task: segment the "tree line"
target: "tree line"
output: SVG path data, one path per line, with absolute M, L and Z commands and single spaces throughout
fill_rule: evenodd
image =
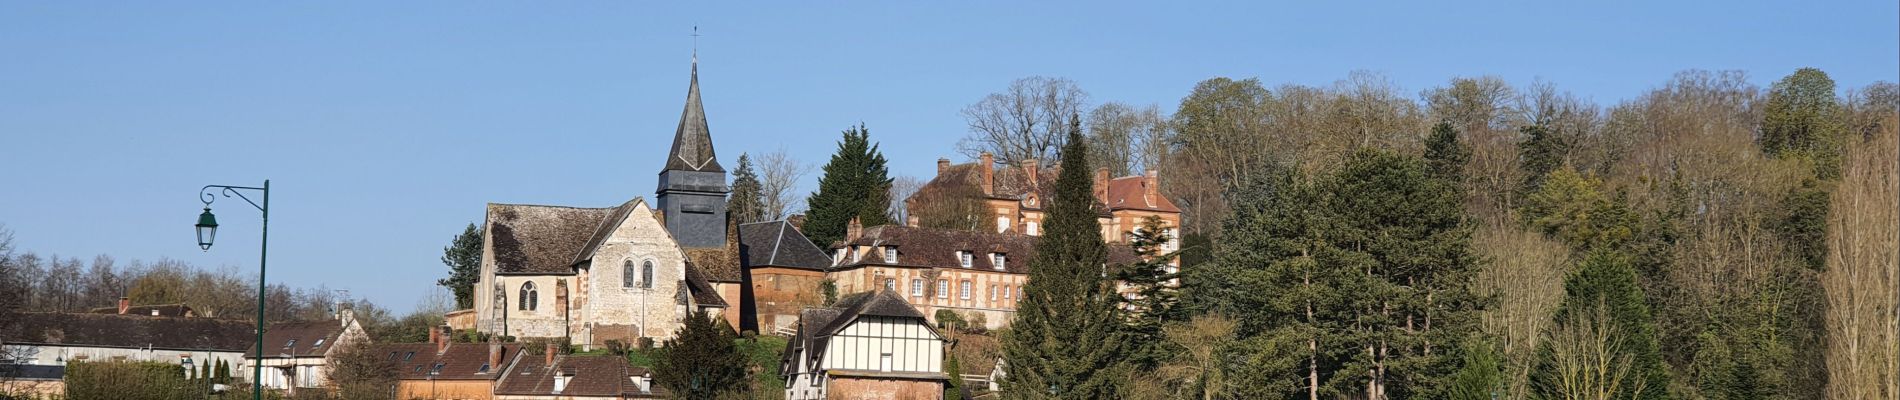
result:
M 1735 72 L 1686 71 L 1640 95 L 1605 108 L 1541 82 L 1520 90 L 1492 77 L 1460 78 L 1411 98 L 1377 75 L 1356 73 L 1330 87 L 1266 86 L 1256 79 L 1213 78 L 1195 85 L 1173 115 L 1113 130 L 1082 112 L 1080 91 L 1048 78 L 1029 78 L 966 109 L 973 133 L 963 144 L 1006 160 L 1060 156 L 1064 171 L 1039 253 L 1016 321 L 1006 338 L 1005 398 L 1715 398 L 1888 398 L 1900 392 L 1900 341 L 1895 341 L 1897 272 L 1895 137 L 1900 125 L 1900 87 L 1886 81 L 1843 92 L 1822 70 L 1801 69 L 1763 89 Z M 1114 276 L 1141 289 L 1133 304 L 1114 306 L 1093 236 L 1093 218 L 1082 213 L 1063 218 L 1069 184 L 1068 170 L 1099 162 L 1115 169 L 1158 164 L 1165 193 L 1187 210 L 1187 231 L 1211 244 L 1184 248 L 1181 274 L 1134 267 Z M 1069 138 L 1044 147 L 1046 131 L 1062 132 Z M 1173 279 L 1179 286 L 1143 284 Z

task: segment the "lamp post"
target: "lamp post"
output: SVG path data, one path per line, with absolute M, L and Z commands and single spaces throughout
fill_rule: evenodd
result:
M 229 186 L 223 185 L 205 185 L 199 193 L 205 209 L 195 224 L 199 245 L 206 252 L 212 245 L 218 225 L 209 207 L 216 197 L 211 190 L 218 189 L 226 197 L 237 197 L 252 205 L 262 213 L 262 238 L 260 242 L 260 257 L 256 322 L 256 339 L 254 353 L 256 359 L 253 363 L 253 400 L 261 400 L 262 386 L 263 338 L 265 330 L 265 299 L 266 293 L 265 278 L 268 243 L 268 230 L 269 180 L 265 180 L 262 187 Z M 242 193 L 247 190 L 262 192 L 262 203 L 254 202 Z

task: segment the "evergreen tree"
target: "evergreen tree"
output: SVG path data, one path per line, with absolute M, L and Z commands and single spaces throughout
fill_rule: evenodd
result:
M 457 309 L 468 309 L 473 307 L 474 286 L 480 278 L 480 274 L 483 240 L 482 228 L 470 222 L 463 232 L 455 237 L 450 245 L 444 248 L 441 262 L 449 268 L 449 277 L 438 280 L 438 285 L 448 288 L 455 296 Z
M 1467 340 L 1463 353 L 1463 365 L 1450 380 L 1446 398 L 1456 400 L 1491 400 L 1499 397 L 1503 380 L 1500 357 L 1489 341 L 1478 338 Z
M 1062 153 L 1061 168 L 1045 219 L 1045 234 L 1039 239 L 1034 257 L 1028 262 L 1030 274 L 1010 332 L 1004 338 L 1003 348 L 1008 372 L 1002 384 L 1004 399 L 1085 399 L 1114 398 L 1125 346 L 1116 309 L 1118 295 L 1103 277 L 1107 251 L 1097 219 L 1086 148 L 1077 118 L 1072 117 L 1068 139 Z
M 1463 182 L 1463 170 L 1465 165 L 1471 157 L 1471 150 L 1460 141 L 1459 133 L 1448 120 L 1434 125 L 1426 141 L 1425 157 L 1432 172 L 1449 182 L 1458 183 Z
M 1520 155 L 1520 168 L 1525 175 L 1523 184 L 1518 188 L 1518 198 L 1541 188 L 1546 177 L 1552 172 L 1566 164 L 1566 158 L 1570 148 L 1568 141 L 1544 125 L 1528 125 L 1519 130 L 1524 137 L 1523 141 L 1519 143 Z
M 1842 112 L 1835 95 L 1835 82 L 1825 73 L 1815 68 L 1803 68 L 1776 82 L 1769 92 L 1764 111 L 1759 140 L 1764 151 L 1772 155 L 1787 157 L 1804 157 L 1814 162 L 1817 176 L 1828 180 L 1839 176 L 1841 147 L 1846 131 L 1840 116 Z
M 1133 232 L 1132 246 L 1140 260 L 1131 265 L 1123 266 L 1115 273 L 1116 280 L 1127 287 L 1135 296 L 1122 299 L 1129 346 L 1127 355 L 1130 366 L 1140 370 L 1150 370 L 1174 356 L 1175 351 L 1168 346 L 1162 327 L 1168 322 L 1185 320 L 1176 304 L 1178 296 L 1175 280 L 1177 276 L 1170 261 L 1177 259 L 1177 254 L 1163 252 L 1170 240 L 1165 230 L 1167 226 L 1159 218 L 1151 216 L 1143 220 L 1139 229 Z
M 846 228 L 851 219 L 858 218 L 864 227 L 889 224 L 889 190 L 892 180 L 889 176 L 885 158 L 878 149 L 868 138 L 869 131 L 861 124 L 843 132 L 837 151 L 823 168 L 823 174 L 819 182 L 819 189 L 808 198 L 807 220 L 803 226 L 803 232 L 822 248 L 844 238 Z
M 1557 331 L 1582 330 L 1593 334 L 1584 336 L 1609 345 L 1581 347 L 1610 349 L 1590 360 L 1601 361 L 1576 365 L 1575 357 L 1567 357 L 1560 347 L 1572 344 L 1564 337 L 1555 337 L 1540 344 L 1533 377 L 1535 387 L 1544 397 L 1557 398 L 1577 389 L 1600 391 L 1614 386 L 1614 399 L 1668 399 L 1669 376 L 1660 356 L 1655 324 L 1634 270 L 1627 256 L 1608 250 L 1598 249 L 1585 255 L 1565 282 L 1565 297 L 1554 316 Z M 1566 384 L 1565 376 L 1575 376 L 1581 371 L 1581 375 L 1606 377 L 1590 385 Z M 1602 329 L 1591 328 L 1600 324 Z
M 692 399 L 708 399 L 731 395 L 748 387 L 747 374 L 748 363 L 745 354 L 741 353 L 734 342 L 735 337 L 722 318 L 716 323 L 705 311 L 696 311 L 682 320 L 683 324 L 675 333 L 673 338 L 664 342 L 664 348 L 654 362 L 654 382 L 667 389 L 675 398 Z
M 944 364 L 943 369 L 949 380 L 945 387 L 942 399 L 947 400 L 962 400 L 962 387 L 966 384 L 962 377 L 961 371 L 958 359 L 955 354 L 947 351 L 944 355 Z
M 740 223 L 746 223 L 759 222 L 765 220 L 762 194 L 762 185 L 747 155 L 741 154 L 738 160 L 738 166 L 734 173 L 727 207 L 730 217 Z

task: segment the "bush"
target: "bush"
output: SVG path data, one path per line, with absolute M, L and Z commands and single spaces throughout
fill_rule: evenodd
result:
M 935 314 L 936 323 L 940 329 L 952 329 L 963 330 L 967 328 L 968 324 L 962 317 L 954 311 L 947 309 L 940 309 Z
M 626 355 L 629 349 L 626 343 L 617 339 L 610 339 L 604 342 L 604 345 L 610 354 L 622 356 Z
M 209 391 L 209 381 L 187 379 L 183 368 L 178 365 L 160 362 L 82 362 L 69 363 L 66 368 L 65 385 L 65 398 L 76 400 L 101 399 L 150 400 L 179 400 L 203 398 Z

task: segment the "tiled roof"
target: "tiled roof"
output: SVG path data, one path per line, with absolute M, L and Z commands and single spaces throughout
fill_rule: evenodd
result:
M 55 345 L 137 348 L 144 347 L 163 349 L 236 351 L 248 350 L 254 339 L 255 328 L 249 321 L 200 318 L 159 317 L 107 314 L 72 313 L 12 313 L 16 321 L 0 333 L 0 342 L 33 343 Z
M 1107 205 L 1111 210 L 1132 209 L 1178 213 L 1182 211 L 1163 195 L 1147 196 L 1147 179 L 1142 176 L 1130 176 L 1111 179 L 1108 184 Z
M 972 270 L 996 271 L 990 253 L 1001 253 L 1005 255 L 1003 272 L 1028 274 L 1029 261 L 1034 258 L 1036 245 L 1040 237 L 1011 233 L 997 233 L 939 228 L 912 227 L 897 225 L 885 225 L 864 229 L 860 237 L 842 243 L 854 246 L 889 246 L 898 249 L 898 263 L 885 264 L 881 253 L 864 254 L 858 261 L 844 261 L 839 266 L 844 268 L 866 265 L 887 265 L 944 268 L 962 268 L 956 252 L 967 251 L 972 252 Z M 1109 264 L 1128 264 L 1140 260 L 1130 246 L 1108 243 L 1108 260 Z
M 574 274 L 572 266 L 577 256 L 587 245 L 604 220 L 619 208 L 581 208 L 535 205 L 488 204 L 486 226 L 497 274 Z
M 729 305 L 717 291 L 700 270 L 689 260 L 685 268 L 685 281 L 695 304 L 704 307 L 729 307 Z
M 638 398 L 663 396 L 662 390 L 655 385 L 652 392 L 641 392 L 629 377 L 646 375 L 648 371 L 644 368 L 632 366 L 625 357 L 610 355 L 557 355 L 551 365 L 543 355 L 528 355 L 520 358 L 497 384 L 493 391 L 496 395 L 547 395 L 611 397 L 620 396 Z M 571 378 L 560 393 L 554 392 L 554 382 L 556 375 L 563 373 L 570 374 Z
M 1039 168 L 1038 179 L 1032 183 L 1023 167 L 1002 167 L 993 169 L 993 191 L 990 197 L 1002 199 L 1025 200 L 1032 191 L 1041 199 L 1035 206 L 1024 204 L 1026 209 L 1038 209 L 1055 195 L 1053 191 L 1061 170 L 1059 163 Z M 1145 197 L 1147 181 L 1145 176 L 1137 175 L 1109 179 L 1105 203 L 1096 204 L 1105 207 L 1105 211 L 1132 209 L 1179 213 L 1180 209 L 1163 196 Z M 926 199 L 932 197 L 920 197 L 942 192 L 955 193 L 956 189 L 980 188 L 982 181 L 980 162 L 950 165 L 914 193 L 911 198 Z
M 493 380 L 498 378 L 508 362 L 519 355 L 521 345 L 513 343 L 500 344 L 499 365 L 489 365 L 485 372 L 483 368 L 489 361 L 490 343 L 449 343 L 446 350 L 438 354 L 438 345 L 433 343 L 402 343 L 398 344 L 380 344 L 373 347 L 372 354 L 384 355 L 397 365 L 399 379 L 408 380 L 434 379 L 439 380 Z M 438 364 L 443 366 L 436 370 Z
M 318 320 L 274 323 L 268 326 L 264 335 L 263 351 L 266 358 L 289 356 L 296 357 L 319 357 L 335 345 L 339 335 L 345 330 L 341 322 L 333 320 Z
M 742 264 L 747 268 L 764 267 L 784 267 L 822 271 L 832 263 L 827 253 L 812 242 L 789 223 L 783 220 L 745 224 L 739 226 L 739 237 L 741 241 Z
M 574 256 L 569 266 L 578 265 L 590 259 L 596 251 L 602 245 L 610 238 L 617 227 L 622 224 L 625 219 L 637 210 L 644 210 L 642 198 L 636 197 L 615 208 L 599 222 L 588 240 Z
M 724 171 L 717 161 L 701 99 L 697 76 L 696 60 L 693 65 L 686 102 L 664 170 L 678 170 L 720 172 Z
M 826 308 L 807 309 L 802 312 L 797 332 L 791 342 L 802 348 L 811 348 L 803 362 L 814 363 L 822 358 L 829 342 L 829 337 L 841 331 L 859 318 L 865 316 L 874 316 L 916 319 L 934 332 L 925 321 L 925 316 L 893 291 L 877 290 L 870 292 L 853 293 L 840 298 L 833 306 Z M 791 357 L 789 352 L 783 359 L 787 360 Z
M 158 316 L 171 317 L 185 317 L 192 313 L 192 309 L 184 304 L 165 304 L 163 305 L 155 305 L 133 306 L 128 308 L 124 315 Z M 119 314 L 118 309 L 115 305 L 111 307 L 101 307 L 90 309 L 88 312 L 98 314 Z

